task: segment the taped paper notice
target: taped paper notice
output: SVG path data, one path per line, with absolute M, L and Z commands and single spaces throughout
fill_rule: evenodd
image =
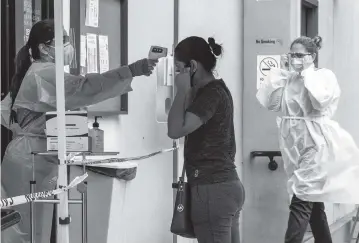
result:
M 108 36 L 99 35 L 99 49 L 100 67 L 100 73 L 107 72 L 109 69 L 109 59 L 108 40 Z
M 98 73 L 98 69 L 97 58 L 98 60 L 97 53 L 97 38 L 96 34 L 87 34 L 87 39 L 86 43 L 87 43 L 86 49 L 87 53 L 87 73 Z
M 82 67 L 86 67 L 86 54 L 87 56 L 86 47 L 86 37 L 85 35 L 81 35 L 80 38 L 80 66 Z
M 173 151 L 178 149 L 176 146 L 175 148 L 165 149 L 154 152 L 146 155 L 133 157 L 125 158 L 113 158 L 100 160 L 92 159 L 80 159 L 74 158 L 75 154 L 72 154 L 72 158 L 69 160 L 65 161 L 66 164 L 77 165 L 85 165 L 102 164 L 115 163 L 131 161 L 136 161 L 145 159 L 161 154 Z
M 86 3 L 86 16 L 85 25 L 91 27 L 98 27 L 99 11 L 99 0 L 87 0 Z
M 12 206 L 24 204 L 38 199 L 42 199 L 54 196 L 67 191 L 72 188 L 73 188 L 82 182 L 88 177 L 88 176 L 87 172 L 81 176 L 76 177 L 69 185 L 64 187 L 49 191 L 40 192 L 24 195 L 8 198 L 5 199 L 1 199 L 0 204 L 0 208 L 12 207 Z

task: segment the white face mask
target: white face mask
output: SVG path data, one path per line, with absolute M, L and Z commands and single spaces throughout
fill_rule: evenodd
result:
M 294 71 L 299 72 L 303 71 L 303 70 L 312 66 L 314 62 L 313 57 L 314 56 L 308 55 L 307 55 L 302 58 L 295 57 L 291 58 L 291 66 L 293 67 Z
M 291 65 L 295 71 L 299 71 L 303 70 L 304 66 L 304 62 L 303 58 L 291 58 Z
M 65 66 L 70 65 L 73 59 L 74 55 L 74 47 L 70 44 L 68 44 L 64 46 L 64 64 Z M 55 60 L 55 55 L 51 55 L 49 51 L 46 52 L 48 53 L 43 53 L 50 57 L 54 62 Z M 47 46 L 53 49 L 54 50 L 53 54 L 54 52 L 55 54 L 55 47 L 51 46 Z

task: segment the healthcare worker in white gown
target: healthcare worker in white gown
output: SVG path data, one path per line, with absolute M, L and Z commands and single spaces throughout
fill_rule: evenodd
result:
M 277 119 L 279 131 L 279 143 L 284 163 L 285 170 L 288 176 L 288 192 L 293 195 L 290 207 L 290 214 L 284 243 L 301 243 L 309 222 L 316 241 L 316 243 L 332 243 L 323 202 L 334 203 L 359 203 L 359 154 L 358 149 L 352 137 L 335 122 L 332 118 L 337 108 L 341 92 L 335 74 L 327 68 L 316 69 L 314 63 L 316 57 L 322 41 L 321 37 L 310 38 L 301 36 L 292 43 L 290 53 L 282 57 L 281 69 L 272 69 L 268 78 L 258 91 L 257 98 L 262 105 L 271 111 L 281 111 L 283 116 Z
M 45 124 L 45 112 L 56 110 L 56 85 L 54 29 L 54 20 L 45 20 L 37 23 L 32 27 L 27 44 L 19 52 L 16 59 L 16 73 L 13 79 L 10 94 L 1 102 L 2 114 L 2 125 L 6 126 L 13 131 L 13 139 L 8 146 L 2 164 L 2 185 L 7 197 L 29 194 L 29 183 L 32 179 L 32 151 L 46 151 Z M 117 68 L 101 74 L 89 74 L 85 76 L 76 76 L 65 73 L 65 104 L 67 110 L 82 108 L 120 95 L 131 91 L 132 77 L 151 74 L 156 62 L 145 59 L 142 59 L 130 65 Z M 49 182 L 57 175 L 57 166 L 51 162 L 56 163 L 57 158 L 35 156 L 36 191 L 52 190 L 57 184 Z M 21 213 L 22 220 L 16 227 L 2 232 L 2 243 L 24 243 L 30 241 L 29 204 L 12 207 Z M 44 204 L 36 204 L 36 225 L 36 233 L 35 238 L 37 243 L 44 242 L 49 243 L 52 218 L 52 206 L 49 211 L 44 210 Z M 69 65 L 74 55 L 74 49 L 69 42 L 69 38 L 65 32 L 63 39 L 65 65 Z

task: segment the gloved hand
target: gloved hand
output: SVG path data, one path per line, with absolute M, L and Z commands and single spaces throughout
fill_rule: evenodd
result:
M 137 61 L 129 65 L 129 67 L 131 71 L 133 77 L 145 75 L 146 76 L 150 76 L 152 73 L 154 69 L 154 68 L 158 62 L 158 60 L 151 60 L 146 58 Z
M 289 71 L 289 59 L 288 54 L 283 54 L 285 55 L 281 55 L 280 62 L 280 69 L 284 70 Z

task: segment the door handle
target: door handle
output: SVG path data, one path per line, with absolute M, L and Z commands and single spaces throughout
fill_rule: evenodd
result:
M 250 154 L 250 156 L 251 160 L 255 158 L 256 157 L 268 157 L 270 161 L 269 160 L 268 166 L 269 170 L 273 171 L 277 170 L 278 166 L 277 162 L 274 159 L 274 157 L 281 157 L 282 155 L 280 151 L 252 151 Z

